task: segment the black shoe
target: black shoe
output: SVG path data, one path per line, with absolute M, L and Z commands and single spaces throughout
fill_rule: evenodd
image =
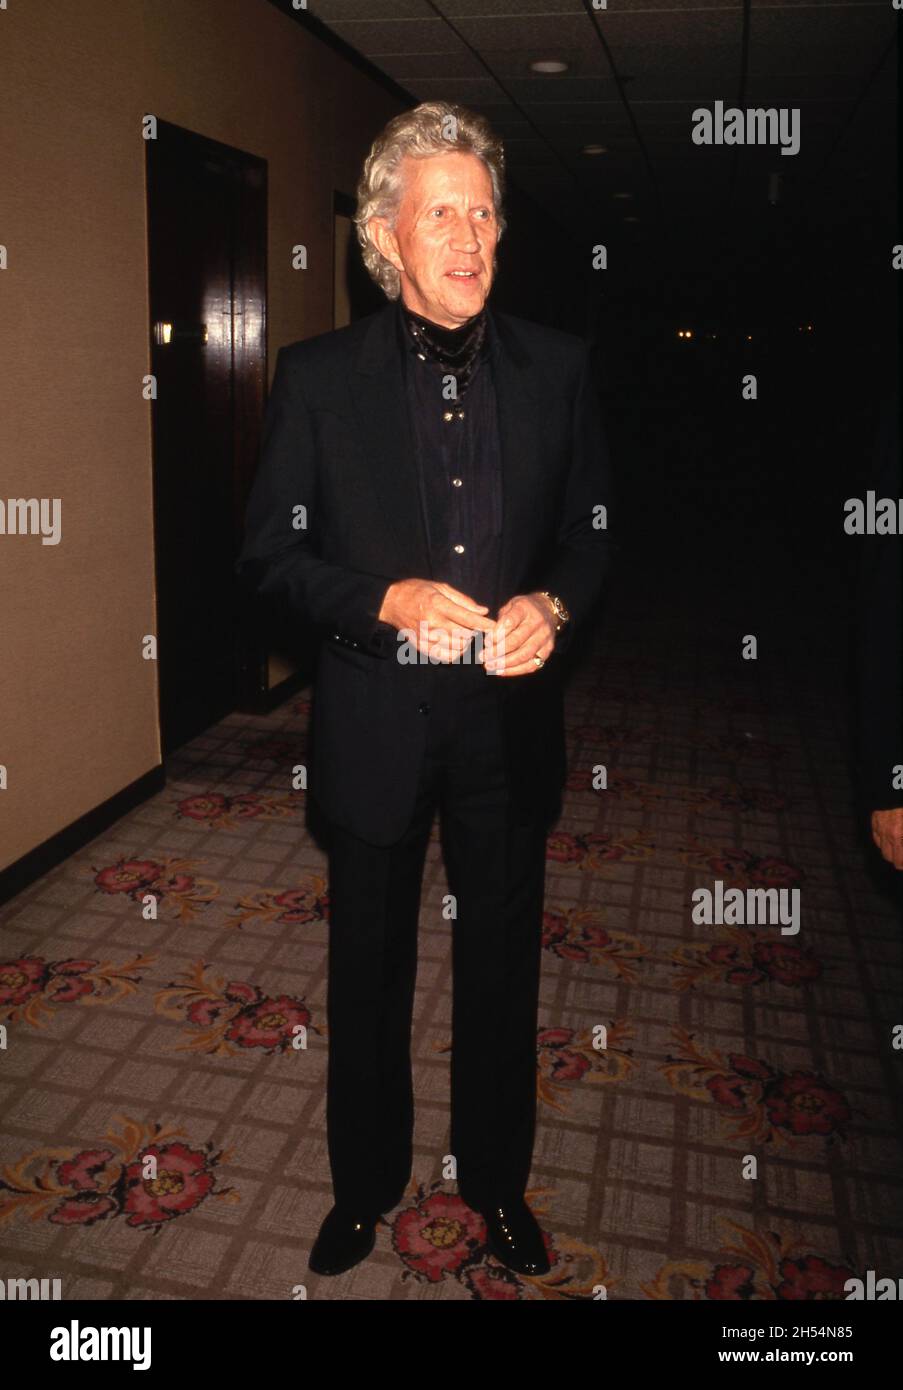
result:
M 371 1253 L 375 1242 L 375 1226 L 380 1214 L 363 1217 L 353 1214 L 334 1206 L 323 1221 L 309 1258 L 309 1268 L 313 1273 L 329 1276 L 342 1274 L 359 1263 Z
M 532 1276 L 538 1276 L 548 1273 L 551 1267 L 541 1231 L 529 1208 L 521 1197 L 490 1206 L 477 1205 L 473 1208 L 481 1213 L 486 1224 L 488 1249 L 501 1263 L 515 1272 Z

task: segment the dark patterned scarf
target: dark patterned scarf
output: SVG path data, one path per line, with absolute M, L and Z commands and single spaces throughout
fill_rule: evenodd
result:
M 445 373 L 455 376 L 458 402 L 463 398 L 484 345 L 486 336 L 486 308 L 458 328 L 449 329 L 415 313 L 402 304 L 404 315 L 412 337 L 428 359 L 438 365 Z

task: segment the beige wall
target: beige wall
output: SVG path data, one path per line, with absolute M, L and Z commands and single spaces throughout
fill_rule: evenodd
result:
M 0 536 L 0 763 L 7 768 L 8 788 L 0 793 L 0 868 L 6 866 L 155 766 L 160 760 L 155 664 L 141 658 L 141 639 L 154 630 L 150 416 L 140 386 L 149 365 L 143 118 L 148 112 L 267 159 L 269 166 L 269 366 L 281 344 L 333 326 L 333 189 L 353 193 L 360 164 L 373 133 L 399 108 L 389 95 L 263 0 L 45 0 L 34 6 L 13 0 L 0 17 L 0 129 L 3 133 L 3 209 L 0 231 L 9 266 L 0 272 L 0 497 L 61 498 L 62 542 L 44 547 L 37 536 Z M 291 270 L 290 248 L 300 241 L 308 247 L 308 271 Z
M 351 218 L 338 213 L 335 217 L 334 259 L 334 326 L 338 328 L 351 322 L 351 306 L 346 273 L 348 255 L 354 231 L 354 224 Z

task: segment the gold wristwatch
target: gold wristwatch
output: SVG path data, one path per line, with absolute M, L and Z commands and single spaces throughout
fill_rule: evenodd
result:
M 556 618 L 556 634 L 561 632 L 563 628 L 570 620 L 570 614 L 567 608 L 561 599 L 557 596 L 552 594 L 547 591 L 541 591 L 544 597 L 548 599 L 554 610 Z

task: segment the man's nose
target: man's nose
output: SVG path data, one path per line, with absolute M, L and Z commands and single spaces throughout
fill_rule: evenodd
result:
M 474 253 L 481 249 L 482 241 L 477 229 L 468 219 L 457 219 L 454 225 L 449 239 L 453 250 Z
M 476 232 L 471 229 L 470 231 L 463 231 L 452 236 L 450 243 L 452 250 L 466 254 L 477 254 L 481 248 L 481 242 Z

